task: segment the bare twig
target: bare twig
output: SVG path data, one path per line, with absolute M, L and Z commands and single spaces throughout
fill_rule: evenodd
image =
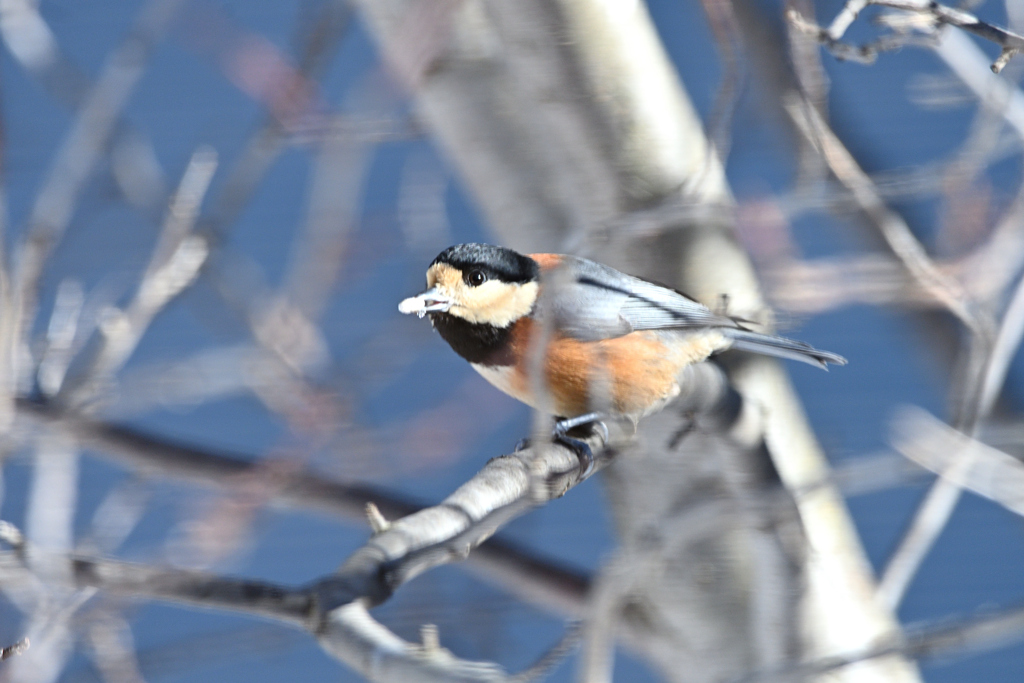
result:
M 872 61 L 879 51 L 900 47 L 913 39 L 906 35 L 909 28 L 931 33 L 943 25 L 956 26 L 994 43 L 1002 48 L 1000 56 L 991 66 L 992 72 L 999 73 L 1013 56 L 1024 50 L 1024 37 L 1010 31 L 982 21 L 975 16 L 963 10 L 946 6 L 932 0 L 849 0 L 828 29 L 823 28 L 805 18 L 793 9 L 789 13 L 790 21 L 799 29 L 813 36 L 840 59 L 856 59 L 862 61 Z M 900 33 L 896 37 L 856 48 L 840 41 L 859 13 L 868 6 L 879 6 L 910 13 L 909 17 L 886 20 L 888 24 Z
M 320 394 L 304 379 L 307 371 L 324 366 L 328 358 L 327 345 L 314 321 L 322 309 L 339 269 L 346 237 L 353 224 L 354 209 L 361 186 L 357 179 L 364 169 L 367 140 L 332 135 L 324 138 L 318 159 L 305 244 L 300 243 L 290 265 L 283 293 L 273 293 L 261 283 L 242 292 L 231 278 L 231 254 L 221 251 L 211 270 L 218 294 L 245 319 L 256 342 L 269 353 L 260 366 L 262 372 L 250 372 L 250 377 L 272 375 L 277 386 L 263 391 L 264 382 L 252 382 L 249 386 L 270 410 L 281 414 L 302 433 L 310 433 L 310 424 L 319 423 L 318 438 L 325 437 L 324 420 L 310 420 L 307 415 Z M 229 173 L 209 217 L 202 222 L 202 234 L 211 249 L 220 246 L 243 208 L 247 205 L 274 160 L 284 149 L 290 132 L 315 112 L 301 111 L 284 120 L 270 111 L 260 129 L 251 137 L 243 155 Z M 323 7 L 310 32 L 305 36 L 297 79 L 315 78 L 323 72 L 351 21 L 352 10 L 348 3 L 334 0 Z M 330 420 L 332 427 L 340 421 Z
M 952 622 L 906 628 L 902 638 L 879 644 L 863 651 L 842 656 L 825 658 L 775 671 L 761 671 L 738 679 L 733 683 L 775 683 L 807 681 L 861 662 L 897 654 L 917 659 L 938 659 L 955 655 L 964 655 L 996 649 L 1024 639 L 1024 608 L 1019 607 L 999 612 L 984 614 Z
M 213 246 L 218 246 L 226 236 L 226 232 L 249 202 L 267 172 L 282 150 L 289 131 L 281 120 L 268 111 L 262 124 L 250 137 L 243 151 L 228 173 L 208 217 L 202 222 L 203 232 L 208 233 Z M 352 10 L 348 3 L 337 0 L 331 0 L 324 4 L 320 15 L 313 23 L 314 28 L 303 36 L 299 59 L 298 78 L 315 80 L 323 74 L 351 22 Z M 298 118 L 292 123 L 297 123 L 308 112 L 297 112 Z
M 380 511 L 374 502 L 368 502 L 366 505 L 366 513 L 372 532 L 375 534 L 381 533 L 391 527 L 390 523 Z
M 964 478 L 975 464 L 976 450 L 966 449 L 956 458 L 933 485 L 915 513 L 914 517 L 887 565 L 879 585 L 879 595 L 888 605 L 898 605 L 918 568 L 951 516 L 960 496 L 960 487 L 956 482 Z M 976 390 L 968 393 L 967 421 L 959 428 L 970 437 L 975 437 L 979 426 L 988 416 L 1003 385 L 1009 365 L 1024 336 L 1024 278 L 1018 285 L 1003 318 L 990 352 L 984 356 L 977 373 Z
M 466 555 L 508 521 L 535 507 L 560 496 L 609 463 L 628 439 L 619 430 L 607 449 L 597 433 L 586 438 L 586 442 L 595 452 L 593 472 L 583 473 L 577 455 L 564 446 L 548 444 L 491 460 L 480 472 L 440 504 L 392 522 L 387 530 L 375 535 L 369 544 L 352 555 L 339 571 L 339 578 L 325 581 L 318 589 L 322 604 L 339 606 L 363 596 L 375 604 L 387 599 L 396 587 L 427 569 Z M 361 577 L 355 584 L 351 578 L 357 575 Z
M 931 36 L 924 37 L 903 33 L 883 36 L 874 41 L 858 46 L 854 46 L 831 38 L 829 32 L 806 18 L 796 10 L 790 9 L 787 14 L 790 24 L 799 31 L 813 38 L 826 47 L 833 56 L 839 60 L 850 61 L 865 64 L 872 64 L 880 53 L 896 50 L 909 45 L 929 46 L 934 40 Z
M 19 641 L 11 645 L 0 649 L 0 662 L 14 656 L 19 655 L 29 648 L 30 642 L 28 638 L 24 638 Z
M 969 386 L 964 392 L 960 419 L 972 432 L 979 416 L 978 408 L 987 390 L 983 383 L 972 379 L 981 375 L 970 370 L 983 367 L 984 359 L 988 358 L 993 326 L 987 315 L 980 309 L 959 282 L 939 270 L 903 220 L 886 206 L 869 178 L 834 134 L 816 109 L 805 102 L 794 98 L 787 105 L 787 110 L 807 138 L 819 146 L 835 176 L 846 186 L 863 210 L 872 220 L 890 248 L 920 285 L 934 297 L 942 302 L 971 332 L 971 346 L 967 354 Z M 938 532 L 944 525 L 958 496 L 956 488 L 939 482 L 920 509 L 911 528 L 885 574 L 878 590 L 884 604 L 891 608 L 898 604 L 899 599 Z M 863 3 L 854 2 L 847 6 L 852 11 L 837 18 L 835 33 L 841 34 Z M 830 40 L 834 37 L 821 30 L 821 40 Z
M 615 640 L 621 615 L 623 595 L 631 591 L 636 580 L 626 569 L 627 559 L 620 555 L 605 564 L 594 582 L 590 595 L 588 615 L 584 625 L 584 638 L 578 680 L 582 683 L 611 683 L 615 660 Z
M 124 618 L 118 614 L 108 613 L 93 620 L 88 629 L 88 634 L 94 660 L 97 666 L 103 674 L 104 680 L 110 683 L 146 683 L 139 669 L 135 645 L 130 626 Z
M 581 639 L 581 628 L 576 624 L 569 624 L 560 640 L 527 669 L 511 677 L 511 683 L 530 683 L 544 679 L 557 665 L 576 649 Z
M 233 610 L 270 617 L 314 632 L 327 652 L 367 675 L 372 671 L 375 680 L 464 680 L 499 681 L 507 678 L 497 665 L 459 660 L 435 643 L 416 646 L 403 642 L 371 618 L 365 607 L 383 602 L 403 583 L 435 566 L 463 558 L 502 525 L 526 511 L 561 496 L 586 478 L 577 455 L 563 445 L 550 444 L 494 459 L 475 476 L 440 504 L 395 521 L 350 557 L 335 575 L 319 580 L 307 589 L 287 589 L 259 582 L 227 579 L 201 572 L 156 568 L 110 560 L 66 556 L 62 559 L 71 566 L 73 583 L 131 596 L 141 596 Z M 593 434 L 584 440 L 596 453 L 593 472 L 599 471 L 615 457 L 615 447 L 604 444 L 601 435 Z M 0 553 L 0 574 L 14 580 L 29 571 L 17 553 Z M 630 438 L 618 431 L 614 444 L 623 445 Z M 567 651 L 563 642 L 552 651 L 559 657 Z M 530 677 L 539 671 L 531 667 Z
M 860 257 L 841 257 L 794 261 L 786 259 L 768 265 L 764 270 L 764 277 L 771 301 L 783 310 L 797 313 L 810 314 L 833 310 L 852 304 L 897 305 L 905 307 L 942 307 L 942 303 L 936 300 L 929 291 L 922 289 L 916 279 L 909 275 L 902 263 L 891 257 L 872 254 Z
M 1020 136 L 1024 137 L 1024 94 L 1010 79 L 997 77 L 983 68 L 986 62 L 986 55 L 976 44 L 961 33 L 949 31 L 944 34 L 935 46 L 935 53 L 944 61 L 950 69 L 978 98 L 1000 113 L 1011 128 Z
M 70 389 L 79 389 L 83 383 L 95 390 L 103 389 L 103 381 L 120 368 L 130 355 L 153 318 L 176 296 L 194 282 L 199 270 L 206 265 L 212 247 L 217 245 L 252 195 L 260 180 L 280 151 L 288 130 L 285 123 L 269 114 L 266 122 L 250 140 L 249 146 L 228 176 L 210 217 L 202 222 L 202 234 L 189 234 L 198 217 L 198 208 L 216 165 L 216 158 L 208 148 L 199 149 L 186 171 L 166 218 L 163 236 L 144 275 L 136 297 L 125 312 L 110 308 L 105 320 L 103 344 L 87 368 Z M 328 2 L 303 34 L 303 42 L 297 79 L 319 77 L 350 22 L 351 10 L 345 2 Z M 87 391 L 77 399 L 89 398 L 91 394 Z M 311 113 L 301 110 L 296 116 Z
M 159 568 L 139 564 L 92 558 L 75 557 L 72 562 L 74 569 L 74 580 L 78 586 L 89 586 L 123 596 L 144 596 L 149 598 L 223 609 L 270 617 L 291 624 L 308 628 L 315 616 L 314 605 L 307 590 L 291 589 L 256 581 L 223 578 L 209 573 L 173 568 Z
M 57 102 L 72 110 L 79 110 L 94 89 L 90 77 L 80 70 L 62 50 L 52 31 L 35 3 L 28 0 L 12 0 L 0 6 L 0 32 L 13 57 L 22 65 Z M 132 202 L 145 207 L 158 206 L 165 194 L 162 173 L 150 140 L 123 117 L 119 116 L 108 145 L 112 154 L 114 175 Z
M 893 423 L 893 446 L 906 457 L 921 466 L 949 480 L 952 484 L 985 497 L 1024 517 L 1024 465 L 1018 459 L 955 430 L 920 409 L 904 408 L 897 413 Z M 964 467 L 963 462 L 969 462 L 969 467 Z
M 33 430 L 37 427 L 69 434 L 84 447 L 117 460 L 136 471 L 184 480 L 204 487 L 224 485 L 248 474 L 259 460 L 248 455 L 220 453 L 170 442 L 28 402 L 20 402 L 20 415 Z M 481 578 L 497 583 L 536 605 L 567 615 L 581 615 L 588 586 L 588 577 L 540 559 L 521 547 L 493 537 L 471 555 L 467 568 L 480 574 Z M 292 473 L 270 500 L 275 505 L 318 510 L 365 525 L 367 505 L 371 503 L 388 519 L 402 517 L 421 509 L 420 505 L 382 489 L 330 481 L 310 474 Z M 875 457 L 851 459 L 849 464 L 832 471 L 830 479 L 821 483 L 835 485 L 849 497 L 905 484 L 922 476 L 919 470 L 909 469 L 897 455 L 882 455 Z M 788 504 L 788 495 L 781 490 L 768 493 L 760 505 Z M 798 497 L 812 493 L 817 485 L 810 485 L 793 492 Z M 17 537 L 4 538 L 7 543 L 18 544 Z
M 193 282 L 208 253 L 206 241 L 191 234 L 201 204 L 217 166 L 217 155 L 213 149 L 203 146 L 194 152 L 169 207 L 161 235 L 133 299 L 124 311 L 112 308 L 106 311 L 100 325 L 103 335 L 101 347 L 79 379 L 69 390 L 74 391 L 86 386 L 85 395 L 74 399 L 73 403 L 88 399 L 90 392 L 102 388 L 130 357 L 156 315 L 175 297 Z
M 221 486 L 227 481 L 252 472 L 258 459 L 206 450 L 154 438 L 132 430 L 110 425 L 28 401 L 19 401 L 20 417 L 25 418 L 28 428 L 43 427 L 46 431 L 66 434 L 84 447 L 92 448 L 143 473 L 152 472 L 204 486 Z M 390 518 L 408 514 L 416 509 L 410 504 L 368 487 L 349 486 L 308 475 L 293 475 L 275 499 L 282 504 L 325 510 L 352 519 L 365 520 L 365 504 L 373 500 Z
M 92 516 L 87 534 L 78 544 L 79 549 L 95 549 L 95 553 L 111 553 L 117 550 L 132 532 L 146 513 L 148 504 L 152 497 L 151 482 L 147 479 L 136 475 L 128 478 L 114 487 L 103 499 Z
M 376 680 L 505 680 L 501 670 L 491 664 L 464 662 L 441 650 L 426 655 L 404 643 L 371 619 L 364 607 L 385 601 L 398 586 L 430 568 L 463 557 L 506 522 L 532 508 L 560 496 L 585 478 L 576 454 L 560 445 L 529 449 L 495 459 L 439 505 L 393 522 L 387 530 L 375 536 L 344 563 L 336 576 L 316 583 L 317 604 L 328 614 L 319 634 L 322 647 L 365 673 L 371 666 Z M 585 439 L 596 455 L 593 471 L 603 468 L 615 455 L 614 447 L 606 448 L 597 434 Z M 623 444 L 621 431 L 611 443 Z
M 100 76 L 82 106 L 63 145 L 58 152 L 46 181 L 38 195 L 29 220 L 28 236 L 18 252 L 14 279 L 16 339 L 24 343 L 23 337 L 28 334 L 35 311 L 38 282 L 47 259 L 69 224 L 81 189 L 99 159 L 116 124 L 120 113 L 143 74 L 149 56 L 183 0 L 151 0 L 140 14 L 133 29 L 119 48 L 111 54 Z
M 789 312 L 811 314 L 834 310 L 850 305 L 863 304 L 926 309 L 944 308 L 943 302 L 938 300 L 915 279 L 898 260 L 883 254 L 870 254 L 861 256 L 842 256 L 803 260 L 784 259 L 769 261 L 764 267 L 764 278 L 773 304 Z M 1012 208 L 990 239 L 969 254 L 954 261 L 936 262 L 936 267 L 948 277 L 962 281 L 974 299 L 990 301 L 1004 294 L 1006 279 L 1018 270 L 1016 264 L 1024 246 L 1024 238 L 1009 228 L 1018 224 L 1014 219 L 1021 214 L 1023 205 Z
M 249 475 L 258 465 L 259 459 L 249 456 L 221 453 L 169 442 L 126 429 L 63 413 L 35 404 L 21 402 L 22 416 L 32 431 L 37 427 L 71 435 L 80 444 L 123 463 L 133 470 L 186 481 L 203 487 L 222 486 Z M 516 544 L 492 538 L 472 555 L 468 567 L 486 579 L 510 589 L 533 604 L 565 614 L 580 614 L 589 582 L 586 576 L 544 560 Z M 388 519 L 403 517 L 420 510 L 422 506 L 406 498 L 382 489 L 332 481 L 310 474 L 293 473 L 273 495 L 272 504 L 316 510 L 350 520 L 357 524 L 365 524 L 367 505 L 372 502 Z M 19 537 L 4 535 L 0 539 L 20 548 Z M 15 534 L 17 528 L 0 525 L 0 532 L 8 528 Z
M 993 408 L 1004 383 L 1010 364 L 1018 349 L 1024 336 L 1024 278 L 1018 284 L 1003 315 L 1000 327 L 984 370 L 978 402 L 977 411 L 981 419 L 987 417 Z
M 745 58 L 739 29 L 731 0 L 701 0 L 719 50 L 724 72 L 722 80 L 715 97 L 714 107 L 708 122 L 709 154 L 714 154 L 720 159 L 727 159 L 729 155 L 730 142 L 730 127 L 734 111 L 742 93 L 742 87 L 745 76 Z
M 870 179 L 814 107 L 808 106 L 798 99 L 792 98 L 785 106 L 790 115 L 811 142 L 819 147 L 834 174 L 854 196 L 861 208 L 874 224 L 890 248 L 925 290 L 942 303 L 969 329 L 981 334 L 987 334 L 988 325 L 961 285 L 938 269 L 901 217 L 886 206 Z

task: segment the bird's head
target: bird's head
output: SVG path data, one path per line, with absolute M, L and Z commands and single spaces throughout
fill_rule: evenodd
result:
M 426 275 L 428 289 L 419 295 L 403 300 L 399 306 L 400 312 L 419 316 L 445 314 L 460 318 L 470 323 L 505 328 L 520 318 L 530 313 L 537 299 L 539 267 L 535 260 L 509 249 L 486 244 L 468 243 L 450 247 L 437 256 L 428 268 Z

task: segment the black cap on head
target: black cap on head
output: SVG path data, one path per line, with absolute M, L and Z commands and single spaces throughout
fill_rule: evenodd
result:
M 509 283 L 524 283 L 537 280 L 539 271 L 538 264 L 532 259 L 507 248 L 479 243 L 466 243 L 450 247 L 439 254 L 431 264 L 444 263 L 452 266 L 464 272 L 474 269 L 483 270 L 490 278 Z

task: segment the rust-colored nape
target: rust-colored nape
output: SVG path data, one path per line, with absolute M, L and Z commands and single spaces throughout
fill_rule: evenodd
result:
M 558 254 L 542 253 L 538 253 L 536 254 L 528 254 L 527 256 L 537 262 L 541 269 L 547 270 L 555 267 L 562 263 L 562 256 Z

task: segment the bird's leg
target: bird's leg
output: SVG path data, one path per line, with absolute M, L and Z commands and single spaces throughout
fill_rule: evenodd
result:
M 606 441 L 608 438 L 608 431 L 606 426 L 601 421 L 607 418 L 607 415 L 599 412 L 593 412 L 570 418 L 566 418 L 556 421 L 554 428 L 555 435 L 563 435 L 576 427 L 590 423 L 599 424 Z
M 607 427 L 602 420 L 606 415 L 596 412 L 556 421 L 554 427 L 554 441 L 568 447 L 575 452 L 580 462 L 580 480 L 584 479 L 589 476 L 593 469 L 594 463 L 593 451 L 587 443 L 581 440 L 568 436 L 568 432 L 575 428 L 586 424 L 590 424 L 601 431 L 605 445 L 609 439 L 609 433 Z

